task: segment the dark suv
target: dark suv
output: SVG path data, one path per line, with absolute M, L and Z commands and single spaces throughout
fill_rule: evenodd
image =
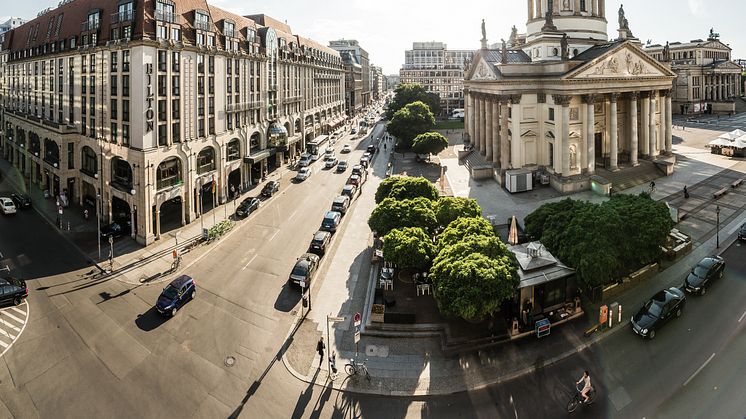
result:
M 314 235 L 309 247 L 309 252 L 314 253 L 320 255 L 325 255 L 326 249 L 330 242 L 332 234 L 327 231 L 317 231 Z
M 194 299 L 196 295 L 196 283 L 192 278 L 186 275 L 182 275 L 175 279 L 167 286 L 163 290 L 156 303 L 156 308 L 159 313 L 173 317 L 177 314 L 178 309 L 188 301 Z
M 686 302 L 686 296 L 680 289 L 673 287 L 671 288 L 662 290 L 657 293 L 632 317 L 631 321 L 632 327 L 634 332 L 644 338 L 653 339 L 656 334 L 656 330 L 672 318 L 681 316 L 683 310 Z
M 31 208 L 32 204 L 31 200 L 29 196 L 25 194 L 11 193 L 10 197 L 13 201 L 18 209 L 27 209 Z
M 289 277 L 289 282 L 304 287 L 308 287 L 318 267 L 319 261 L 319 256 L 311 253 L 304 253 L 297 261 Z
M 261 192 L 261 195 L 265 197 L 271 197 L 274 193 L 279 191 L 279 182 L 275 181 L 269 181 L 264 187 Z
M 250 197 L 243 200 L 240 204 L 236 210 L 236 215 L 240 217 L 246 217 L 254 211 L 259 208 L 260 204 L 260 200 L 254 197 Z
M 0 303 L 2 304 L 11 303 L 19 306 L 28 295 L 28 288 L 24 280 L 11 277 L 0 278 Z
M 684 285 L 684 290 L 690 293 L 697 293 L 704 296 L 712 282 L 723 277 L 725 262 L 723 258 L 719 256 L 711 256 L 703 259 L 694 267 L 685 280 Z

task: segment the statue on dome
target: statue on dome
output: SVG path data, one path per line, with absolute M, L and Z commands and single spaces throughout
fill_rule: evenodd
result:
M 667 40 L 666 44 L 663 49 L 662 54 L 662 61 L 666 62 L 670 61 L 670 45 L 668 41 Z
M 623 8 L 623 4 L 621 4 L 618 13 L 618 20 L 620 29 L 625 29 L 626 27 L 625 23 L 627 22 L 625 17 L 625 13 Z
M 506 41 L 503 39 L 501 39 L 502 44 L 501 51 L 501 63 L 503 64 L 507 64 L 508 62 L 508 54 Z
M 560 42 L 561 50 L 561 59 L 564 60 L 568 60 L 569 58 L 569 45 L 568 38 L 566 33 L 564 33 L 562 37 Z
M 547 11 L 545 15 L 545 23 L 543 27 L 542 26 L 542 31 L 556 31 L 557 29 L 555 25 L 553 23 L 552 13 L 551 11 Z
M 515 25 L 512 26 L 509 42 L 510 46 L 513 47 L 517 46 L 518 42 L 518 33 L 517 29 Z
M 486 20 L 482 19 L 481 28 L 482 35 L 482 39 L 487 39 L 486 36 L 486 30 L 485 21 Z

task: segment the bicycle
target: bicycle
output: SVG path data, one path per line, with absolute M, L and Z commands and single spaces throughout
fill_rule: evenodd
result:
M 182 256 L 180 255 L 172 262 L 171 269 L 172 272 L 177 270 L 179 268 L 182 261 Z
M 370 375 L 367 369 L 365 362 L 359 363 L 353 359 L 349 363 L 345 365 L 345 369 L 346 373 L 350 376 L 358 375 L 362 375 L 364 374 L 369 383 L 371 380 Z
M 566 408 L 568 413 L 574 412 L 580 405 L 585 404 L 592 404 L 595 398 L 596 394 L 595 388 L 592 385 L 590 390 L 587 395 L 588 395 L 589 402 L 585 402 L 583 397 L 581 394 L 583 387 L 576 383 L 576 388 L 577 390 L 573 396 L 573 397 L 568 403 Z

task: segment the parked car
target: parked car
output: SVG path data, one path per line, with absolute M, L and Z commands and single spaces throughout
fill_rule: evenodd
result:
M 375 154 L 376 150 L 377 152 L 377 147 L 374 145 L 372 144 L 367 146 L 367 151 L 365 151 L 371 155 Z
M 312 154 L 306 153 L 301 154 L 298 165 L 299 164 L 300 167 L 306 167 L 310 165 L 313 161 L 311 155 Z
M 345 172 L 347 169 L 348 165 L 347 161 L 339 161 L 337 165 L 337 167 L 336 171 L 342 173 L 340 172 Z
M 369 157 L 365 157 L 365 156 L 361 158 L 360 163 L 361 166 L 367 169 L 369 166 L 370 161 Z
M 351 199 L 353 199 L 355 194 L 357 190 L 358 189 L 356 185 L 348 184 L 344 186 L 342 190 L 341 195 L 347 196 Z
M 741 240 L 746 240 L 746 223 L 741 226 L 741 227 L 738 234 L 738 239 Z
M 279 191 L 279 187 L 280 185 L 278 181 L 269 181 L 264 187 L 261 192 L 261 195 L 265 197 L 270 197 L 275 193 Z
M 685 280 L 684 285 L 684 290 L 690 293 L 698 293 L 704 296 L 712 282 L 722 278 L 724 273 L 725 263 L 724 259 L 719 256 L 711 256 L 703 259 L 694 267 Z
M 196 294 L 196 282 L 190 277 L 186 275 L 181 275 L 175 279 L 168 285 L 163 290 L 156 302 L 156 308 L 159 313 L 173 317 L 182 306 L 187 302 L 195 298 Z
M 341 152 L 342 153 L 350 153 L 352 150 L 350 145 L 348 144 L 346 144 L 342 147 Z
M 16 207 L 14 203 L 10 198 L 4 197 L 0 197 L 0 210 L 4 215 L 15 214 L 17 211 Z
M 309 247 L 309 252 L 321 255 L 325 254 L 327 246 L 330 242 L 332 236 L 330 232 L 320 230 L 315 233 Z
M 685 306 L 686 302 L 686 297 L 683 291 L 674 287 L 658 291 L 631 319 L 632 328 L 634 332 L 644 338 L 654 339 L 657 330 L 673 317 L 680 317 Z
M 311 168 L 307 167 L 302 167 L 299 171 L 295 177 L 295 180 L 301 182 L 307 179 L 311 176 L 312 172 Z
M 340 195 L 334 199 L 331 208 L 332 211 L 336 211 L 342 213 L 340 214 L 345 214 L 350 204 L 351 200 L 349 196 L 344 195 Z
M 111 237 L 116 238 L 128 235 L 131 233 L 131 221 L 116 221 L 106 225 L 101 226 L 100 230 L 101 238 L 105 239 L 111 236 Z
M 341 213 L 336 211 L 328 211 L 325 215 L 321 225 L 321 230 L 326 231 L 333 233 L 336 232 L 338 227 L 341 222 Z
M 361 177 L 358 175 L 353 174 L 353 175 L 350 176 L 347 181 L 347 184 L 350 184 L 358 186 L 361 184 Z
M 325 157 L 325 168 L 330 169 L 336 166 L 338 162 L 337 157 L 332 155 L 331 157 Z
M 7 276 L 0 279 L 0 304 L 4 304 L 11 303 L 16 306 L 21 304 L 28 295 L 28 288 L 24 280 L 23 280 Z
M 32 204 L 31 198 L 25 194 L 11 193 L 11 197 L 17 209 L 27 209 L 31 208 Z
M 259 198 L 255 197 L 250 197 L 243 200 L 239 205 L 236 210 L 236 215 L 240 217 L 246 217 L 254 211 L 259 208 L 261 202 Z
M 310 284 L 318 267 L 319 259 L 318 255 L 311 253 L 305 253 L 298 259 L 289 276 L 289 282 L 305 287 L 311 286 Z
M 362 176 L 365 171 L 365 170 L 362 165 L 356 165 L 352 167 L 352 174 Z

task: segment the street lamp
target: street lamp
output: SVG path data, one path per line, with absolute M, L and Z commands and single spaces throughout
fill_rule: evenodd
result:
M 720 249 L 720 205 L 719 205 L 715 207 L 715 213 L 716 219 L 717 231 L 715 234 L 715 247 L 716 249 Z
M 96 210 L 97 222 L 97 231 L 98 253 L 98 259 L 101 260 L 101 231 L 100 214 L 102 209 L 102 205 L 100 204 L 101 200 L 101 196 L 100 192 L 96 194 L 96 206 L 97 212 Z

